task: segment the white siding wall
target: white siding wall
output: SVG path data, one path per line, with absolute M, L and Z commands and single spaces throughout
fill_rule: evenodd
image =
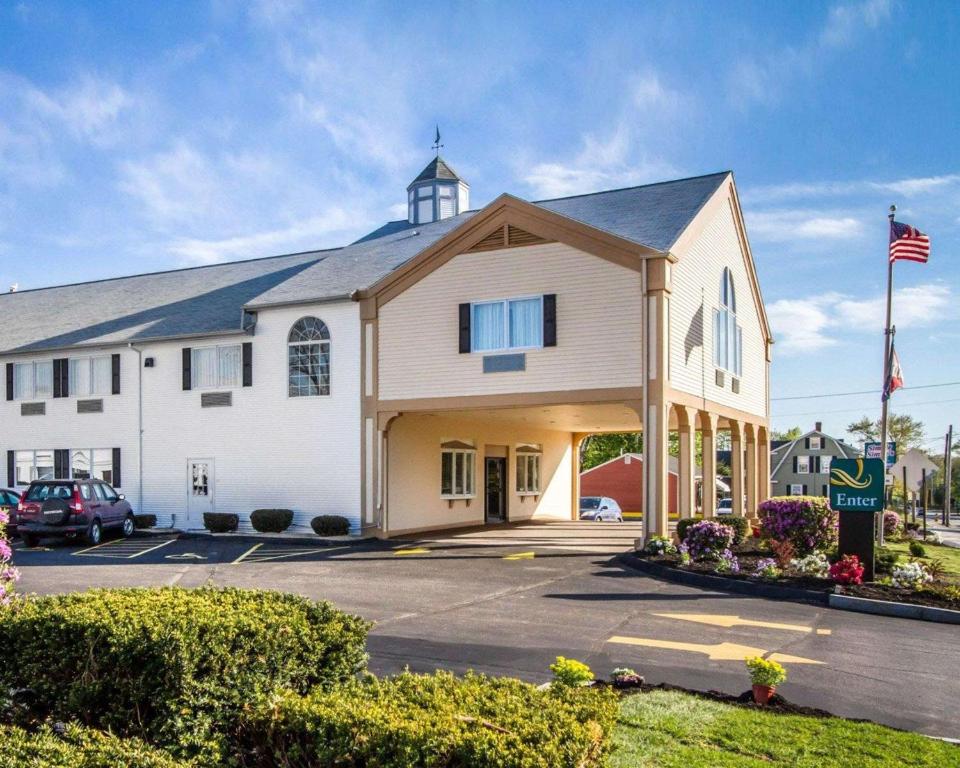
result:
M 731 209 L 724 204 L 687 252 L 679 255 L 679 260 L 672 268 L 672 290 L 670 306 L 670 374 L 673 387 L 683 392 L 706 398 L 724 405 L 760 415 L 766 415 L 766 369 L 764 335 L 750 285 L 745 263 Z M 725 387 L 716 387 L 713 342 L 713 310 L 719 307 L 721 279 L 724 267 L 730 267 L 734 278 L 737 306 L 737 320 L 743 331 L 743 368 L 739 394 L 732 393 L 730 373 L 725 374 Z M 696 329 L 696 317 L 699 312 L 703 301 L 702 339 Z
M 381 400 L 637 386 L 641 384 L 641 310 L 639 273 L 562 244 L 556 243 L 459 255 L 384 305 L 379 312 L 379 396 Z M 552 293 L 557 294 L 557 347 L 526 351 L 526 371 L 489 374 L 482 373 L 482 354 L 458 353 L 458 304 Z
M 155 357 L 155 368 L 144 369 L 144 480 L 142 512 L 157 514 L 161 525 L 184 525 L 188 495 L 187 462 L 189 458 L 212 458 L 215 463 L 214 510 L 238 513 L 244 522 L 253 508 L 283 507 L 295 510 L 294 526 L 307 526 L 316 514 L 339 514 L 348 517 L 355 528 L 359 525 L 360 497 L 360 342 L 359 305 L 351 301 L 260 311 L 255 335 L 141 344 L 144 357 Z M 0 408 L 0 448 L 17 448 L 121 447 L 123 459 L 123 489 L 132 504 L 137 505 L 137 356 L 131 350 L 122 351 L 122 395 L 104 397 L 104 414 L 76 415 L 75 398 L 47 401 L 47 416 L 20 417 L 18 403 L 3 402 Z M 181 348 L 245 341 L 253 342 L 253 387 L 232 389 L 232 407 L 200 408 L 200 390 L 182 391 Z M 314 315 L 326 322 L 331 334 L 331 396 L 287 398 L 287 334 L 294 321 L 305 315 Z

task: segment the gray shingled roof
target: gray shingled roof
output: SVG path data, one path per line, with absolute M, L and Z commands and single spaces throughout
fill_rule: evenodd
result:
M 449 164 L 438 155 L 432 160 L 427 165 L 413 181 L 410 186 L 419 182 L 437 179 L 448 180 L 460 180 L 459 176 L 452 168 Z
M 244 309 L 347 298 L 356 291 L 368 288 L 474 215 L 469 212 L 437 222 L 413 226 L 404 221 L 390 222 L 349 246 L 340 248 L 4 294 L 0 294 L 0 315 L 3 319 L 0 352 L 25 351 L 237 332 L 244 328 Z M 551 211 L 660 251 L 668 250 L 729 172 L 535 203 Z

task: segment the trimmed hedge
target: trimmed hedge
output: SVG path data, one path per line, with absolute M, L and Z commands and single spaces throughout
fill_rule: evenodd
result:
M 316 534 L 322 536 L 348 535 L 350 527 L 349 521 L 344 517 L 336 515 L 323 515 L 312 518 L 311 522 L 311 527 Z
M 238 713 L 252 700 L 281 687 L 305 693 L 315 686 L 330 686 L 352 678 L 366 666 L 365 639 L 370 624 L 330 606 L 286 593 L 254 590 L 161 588 L 147 589 L 92 590 L 84 593 L 28 598 L 0 615 L 0 648 L 16 649 L 17 663 L 0 665 L 0 690 L 28 689 L 33 709 L 29 722 L 48 716 L 106 729 L 123 736 L 136 736 L 172 750 L 176 755 L 220 754 Z
M 734 534 L 733 545 L 740 545 L 745 540 L 750 529 L 749 522 L 746 518 L 737 517 L 732 515 L 725 515 L 712 518 L 715 522 L 718 522 L 728 526 L 734 530 Z M 682 543 L 685 540 L 687 532 L 690 526 L 703 521 L 703 517 L 681 518 L 677 524 L 677 536 Z
M 121 768 L 126 766 L 140 768 L 187 768 L 188 763 L 178 761 L 166 753 L 152 748 L 137 739 L 120 739 L 109 734 L 72 725 L 66 726 L 62 733 L 45 728 L 32 733 L 16 727 L 0 725 L 0 767 L 29 766 L 33 768 Z
M 239 525 L 239 515 L 231 513 L 203 513 L 204 528 L 214 533 L 226 533 L 236 531 Z
M 288 691 L 245 713 L 237 736 L 238 758 L 246 768 L 327 768 L 331 766 L 375 766 L 379 768 L 437 767 L 441 768 L 591 768 L 604 765 L 617 710 L 617 696 L 609 689 L 554 687 L 542 692 L 530 684 L 507 678 L 491 678 L 470 673 L 460 679 L 445 671 L 430 675 L 404 674 L 380 681 L 353 682 L 328 691 L 316 690 L 304 697 Z
M 258 509 L 251 513 L 250 520 L 253 528 L 259 532 L 281 532 L 289 528 L 293 520 L 293 511 L 288 509 Z
M 155 527 L 157 523 L 157 517 L 153 514 L 136 514 L 134 517 L 135 528 L 139 529 L 143 529 Z

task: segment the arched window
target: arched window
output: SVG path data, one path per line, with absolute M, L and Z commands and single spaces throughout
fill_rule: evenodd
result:
M 288 393 L 290 397 L 330 395 L 330 336 L 327 326 L 320 319 L 313 317 L 304 317 L 297 321 L 292 327 L 288 337 Z
M 737 323 L 737 313 L 735 287 L 731 269 L 724 268 L 721 280 L 719 300 L 720 307 L 714 310 L 714 360 L 716 367 L 726 370 L 739 378 L 742 374 L 742 329 Z

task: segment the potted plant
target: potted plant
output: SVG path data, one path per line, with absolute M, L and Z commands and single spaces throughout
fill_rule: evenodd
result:
M 767 704 L 775 692 L 777 686 L 785 681 L 787 677 L 785 668 L 777 662 L 759 657 L 746 658 L 746 664 L 750 674 L 754 701 L 762 706 Z
M 631 668 L 621 667 L 613 670 L 611 674 L 611 680 L 614 687 L 620 689 L 637 688 L 642 686 L 644 682 L 644 678 Z

